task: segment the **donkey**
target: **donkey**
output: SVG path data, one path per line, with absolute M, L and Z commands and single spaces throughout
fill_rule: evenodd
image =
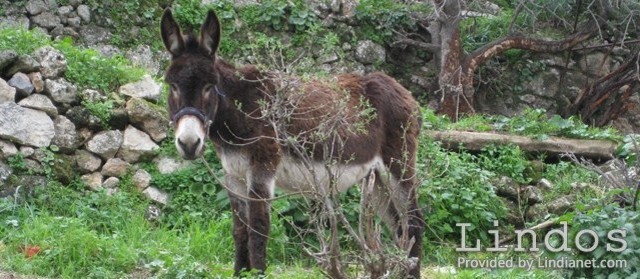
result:
M 168 111 L 175 130 L 175 144 L 178 152 L 186 161 L 201 157 L 207 137 L 212 141 L 225 173 L 224 183 L 229 193 L 233 215 L 233 234 L 235 245 L 235 272 L 254 269 L 264 273 L 266 266 L 266 253 L 270 222 L 269 202 L 276 186 L 284 190 L 304 193 L 311 190 L 328 192 L 331 184 L 341 192 L 373 173 L 387 179 L 376 179 L 373 196 L 378 214 L 398 239 L 411 239 L 408 256 L 418 258 L 418 264 L 409 272 L 412 277 L 419 278 L 422 240 L 424 224 L 417 200 L 417 184 L 415 174 L 416 152 L 421 123 L 419 106 L 410 93 L 392 78 L 382 73 L 373 73 L 365 76 L 350 74 L 336 76 L 332 82 L 308 81 L 295 88 L 288 98 L 295 99 L 293 110 L 280 129 L 265 119 L 263 105 L 273 101 L 281 77 L 262 72 L 254 66 L 235 67 L 216 56 L 221 37 L 221 26 L 215 12 L 210 10 L 198 34 L 183 34 L 168 8 L 161 19 L 161 35 L 165 46 L 171 56 L 171 62 L 165 74 L 165 81 L 169 86 Z M 365 118 L 363 129 L 350 129 L 359 114 L 358 109 L 360 103 L 365 103 L 376 112 Z M 346 120 L 327 129 L 324 123 L 341 112 Z M 313 137 L 321 130 L 335 130 L 338 138 Z M 291 139 L 302 141 L 300 145 L 284 144 Z M 298 135 L 282 141 L 283 134 Z M 336 162 L 329 168 L 325 167 L 327 161 Z M 340 143 L 338 147 L 328 145 Z M 332 174 L 332 170 L 343 175 Z M 315 184 L 323 186 L 318 190 Z M 277 104 L 271 108 L 279 109 Z

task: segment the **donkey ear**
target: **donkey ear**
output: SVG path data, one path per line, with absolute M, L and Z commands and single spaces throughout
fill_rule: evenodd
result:
M 166 48 L 174 57 L 179 56 L 183 52 L 184 48 L 184 41 L 179 27 L 172 15 L 171 9 L 167 8 L 165 10 L 161 20 L 161 34 L 164 44 Z
M 213 10 L 209 10 L 206 18 L 201 28 L 200 35 L 200 45 L 207 54 L 213 56 L 217 50 L 219 45 L 221 34 L 221 30 L 220 23 L 217 16 Z

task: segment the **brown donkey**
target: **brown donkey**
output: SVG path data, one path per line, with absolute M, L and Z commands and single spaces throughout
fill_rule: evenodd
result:
M 175 125 L 175 145 L 183 159 L 192 160 L 202 155 L 207 137 L 212 140 L 225 172 L 225 181 L 234 214 L 233 236 L 235 243 L 235 271 L 255 269 L 261 271 L 266 270 L 266 252 L 270 223 L 269 201 L 276 186 L 286 191 L 302 193 L 340 191 L 358 183 L 372 171 L 377 175 L 373 198 L 379 215 L 391 230 L 396 232 L 396 241 L 410 239 L 409 256 L 417 258 L 419 263 L 410 271 L 412 277 L 419 278 L 422 240 L 424 225 L 417 201 L 415 169 L 417 143 L 421 122 L 418 104 L 408 91 L 392 78 L 382 73 L 375 73 L 364 76 L 351 74 L 338 76 L 328 81 L 314 81 L 300 82 L 285 95 L 291 101 L 276 103 L 279 87 L 286 79 L 272 74 L 262 73 L 255 66 L 234 67 L 216 56 L 221 34 L 220 24 L 215 12 L 209 11 L 198 35 L 183 35 L 173 17 L 168 8 L 161 19 L 161 33 L 165 46 L 172 56 L 171 63 L 166 72 L 165 81 L 171 86 L 168 104 L 170 117 Z M 290 113 L 275 120 L 264 108 L 265 104 L 271 104 L 271 111 L 291 109 Z M 332 132 L 334 137 L 325 135 Z M 365 110 L 373 113 L 360 113 Z

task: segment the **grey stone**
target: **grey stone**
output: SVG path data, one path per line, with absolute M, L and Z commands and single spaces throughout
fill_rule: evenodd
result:
M 113 108 L 111 116 L 108 122 L 109 126 L 113 127 L 115 129 L 124 130 L 127 126 L 129 124 L 129 120 L 128 115 L 125 109 L 123 108 Z
M 134 125 L 151 136 L 151 137 L 155 142 L 159 142 L 166 138 L 168 129 L 169 123 L 166 113 L 163 108 L 158 108 L 146 101 L 136 98 L 131 98 L 126 104 L 126 111 L 129 117 L 129 121 Z
M 384 62 L 386 58 L 386 53 L 385 48 L 369 40 L 364 40 L 357 43 L 355 55 L 356 60 L 364 64 L 372 64 L 378 62 Z
M 145 219 L 148 221 L 157 221 L 161 217 L 162 213 L 161 209 L 157 206 L 152 204 L 148 206 L 145 212 Z
M 88 45 L 96 45 L 102 43 L 107 43 L 111 40 L 112 35 L 108 29 L 101 27 L 89 25 L 84 25 L 86 26 L 81 26 L 79 32 L 80 36 L 84 41 Z
M 550 190 L 553 188 L 553 184 L 548 180 L 545 178 L 543 178 L 535 185 L 539 188 L 543 190 Z
M 15 145 L 11 142 L 3 140 L 0 140 L 0 158 L 6 158 L 18 154 L 18 150 Z
M 68 26 L 75 27 L 79 27 L 81 23 L 81 21 L 80 17 L 71 17 L 67 19 Z
M 68 17 L 73 10 L 73 7 L 71 6 L 62 6 L 58 8 L 58 15 L 62 17 Z
M 145 170 L 143 169 L 138 169 L 132 177 L 132 180 L 137 189 L 139 189 L 141 192 L 149 186 L 152 179 L 151 175 Z
M 30 157 L 35 154 L 35 149 L 29 146 L 21 146 L 19 150 L 20 154 L 25 157 Z
M 528 186 L 523 189 L 523 190 L 521 195 L 524 200 L 525 201 L 530 205 L 536 204 L 542 202 L 544 198 L 544 197 L 540 189 L 534 186 Z
M 103 182 L 102 187 L 104 188 L 111 189 L 115 188 L 119 185 L 120 181 L 120 179 L 116 177 L 109 177 Z M 109 191 L 108 194 L 110 194 Z
M 39 15 L 39 14 L 48 10 L 48 5 L 42 0 L 29 0 L 26 4 L 25 8 L 28 13 L 28 14 L 33 15 Z
M 0 137 L 24 145 L 39 147 L 45 147 L 49 145 L 55 134 L 53 122 L 45 112 L 22 107 L 12 102 L 0 104 L 0 111 L 3 111 L 0 115 Z
M 83 20 L 83 22 L 87 23 L 91 21 L 91 14 L 90 10 L 88 6 L 83 4 L 78 6 L 77 9 L 78 16 Z
M 82 100 L 85 100 L 91 102 L 99 102 L 107 100 L 107 97 L 98 91 L 97 90 L 89 89 L 85 89 L 80 92 L 80 96 Z
M 168 195 L 164 192 L 152 186 L 150 186 L 145 189 L 142 193 L 143 195 L 149 199 L 162 205 L 166 205 L 168 201 Z
M 529 206 L 526 210 L 525 215 L 526 217 L 528 222 L 530 222 L 544 219 L 548 213 L 546 208 L 541 204 L 534 204 L 536 205 Z
M 98 130 L 102 128 L 102 124 L 100 119 L 96 116 L 90 113 L 85 107 L 81 106 L 76 106 L 71 108 L 66 112 L 65 116 L 71 120 L 75 124 L 77 128 L 88 128 L 94 130 Z
M 519 184 L 509 177 L 505 176 L 502 176 L 494 183 L 495 187 L 495 191 L 498 196 L 505 197 L 513 200 L 517 200 L 519 193 Z
M 52 13 L 47 11 L 45 11 L 35 16 L 31 17 L 31 21 L 36 25 L 46 29 L 51 30 L 57 26 L 61 24 L 60 19 Z
M 161 97 L 161 85 L 153 80 L 153 78 L 147 75 L 142 80 L 124 85 L 119 88 L 119 92 L 120 94 L 136 98 L 140 98 L 148 100 L 154 102 L 158 102 Z
M 120 177 L 124 176 L 132 165 L 127 162 L 119 158 L 112 158 L 107 160 L 105 164 L 103 166 L 101 172 L 101 174 L 105 176 Z
M 569 196 L 564 196 L 550 202 L 547 204 L 547 208 L 549 212 L 554 214 L 561 215 L 565 213 L 573 208 L 573 198 Z
M 29 73 L 38 71 L 40 65 L 35 59 L 28 55 L 20 55 L 17 59 L 12 65 L 5 73 L 6 76 L 11 76 L 18 72 Z
M 123 138 L 123 134 L 118 130 L 111 130 L 109 131 L 104 131 L 100 132 L 93 136 L 93 138 L 86 143 L 86 149 L 91 152 L 98 155 L 102 158 L 106 160 L 114 157 L 117 152 L 122 144 Z
M 15 51 L 11 50 L 2 50 L 4 51 L 0 51 L 0 74 L 4 68 L 12 64 L 18 57 L 17 53 Z
M 16 89 L 15 88 L 8 85 L 4 80 L 0 78 L 0 104 L 8 102 L 15 102 L 16 98 L 15 97 L 16 93 Z
M 4 27 L 8 27 L 20 29 L 29 29 L 30 27 L 30 21 L 28 17 L 26 15 L 22 14 L 7 14 L 6 16 L 2 17 L 0 17 L 0 24 Z
M 173 158 L 164 156 L 162 156 L 153 160 L 158 170 L 161 174 L 167 174 L 171 173 L 187 168 L 191 166 L 191 162 L 181 160 L 179 161 Z
M 124 130 L 124 137 L 122 145 L 118 153 L 118 157 L 123 158 L 126 162 L 134 163 L 142 159 L 147 159 L 153 156 L 155 150 L 160 147 L 145 133 L 141 131 L 130 125 Z
M 69 154 L 76 150 L 79 147 L 80 143 L 79 137 L 77 133 L 75 125 L 69 119 L 64 116 L 59 115 L 54 118 L 54 126 L 57 134 L 53 137 L 52 143 L 58 146 L 61 152 Z
M 45 85 L 43 78 L 40 72 L 34 72 L 29 74 L 28 75 L 28 76 L 32 85 L 33 85 L 35 93 L 40 93 L 44 91 Z
M 69 5 L 74 6 L 72 7 L 77 7 L 82 4 L 82 0 L 69 0 Z
M 42 111 L 46 113 L 50 116 L 54 118 L 58 114 L 57 107 L 53 104 L 49 98 L 41 94 L 33 94 L 26 98 L 21 100 L 18 104 L 23 107 L 30 108 Z
M 31 83 L 29 78 L 26 74 L 19 72 L 13 75 L 11 79 L 7 82 L 12 87 L 16 88 L 16 92 L 19 96 L 24 97 L 28 96 L 34 91 L 34 87 Z
M 121 54 L 121 50 L 116 46 L 107 44 L 99 44 L 94 47 L 100 54 L 101 55 L 105 57 L 112 57 L 116 55 Z
M 6 164 L 4 162 L 0 161 L 0 185 L 4 185 L 6 180 L 7 180 L 12 173 L 12 169 Z
M 94 173 L 82 175 L 81 180 L 92 190 L 96 191 L 102 189 L 102 185 L 103 177 L 99 172 L 94 172 Z
M 150 46 L 146 45 L 139 45 L 134 49 L 128 50 L 125 55 L 125 56 L 133 65 L 141 67 L 145 69 L 153 75 L 157 74 L 161 71 L 161 66 L 158 60 L 154 58 L 153 52 Z
M 54 101 L 58 103 L 70 104 L 77 103 L 79 100 L 76 86 L 64 79 L 62 78 L 56 80 L 50 79 L 45 79 L 45 91 L 52 99 Z
M 49 46 L 45 46 L 38 49 L 34 52 L 34 57 L 40 64 L 40 71 L 43 77 L 47 79 L 54 79 L 63 75 L 67 68 L 67 62 L 65 56 L 59 51 Z
M 99 169 L 103 161 L 97 156 L 92 153 L 85 150 L 76 150 L 75 154 L 75 158 L 77 163 L 78 170 L 83 174 L 93 172 Z

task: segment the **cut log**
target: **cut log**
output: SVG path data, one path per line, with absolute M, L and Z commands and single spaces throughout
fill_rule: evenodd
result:
M 480 151 L 489 145 L 504 145 L 511 144 L 519 146 L 523 151 L 546 153 L 550 155 L 558 155 L 566 153 L 572 153 L 579 157 L 607 160 L 614 158 L 614 153 L 618 144 L 608 140 L 587 140 L 550 137 L 544 140 L 539 140 L 523 136 L 510 135 L 481 132 L 453 131 L 426 131 L 427 135 L 437 140 L 442 142 L 444 147 L 448 149 L 457 149 L 461 147 L 471 151 Z

